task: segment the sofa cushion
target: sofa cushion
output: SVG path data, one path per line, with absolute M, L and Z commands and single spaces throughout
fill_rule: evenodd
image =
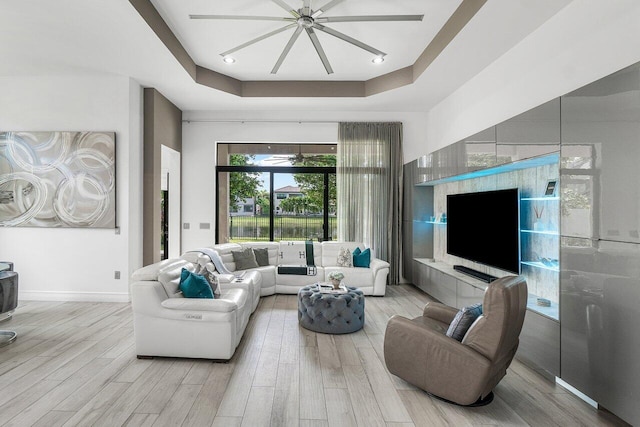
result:
M 464 307 L 457 313 L 450 325 L 446 333 L 447 336 L 456 339 L 457 341 L 461 341 L 473 323 L 482 313 L 482 304 L 478 303 L 470 306 Z
M 359 287 L 360 288 L 373 285 L 373 273 L 371 269 L 359 268 L 351 268 L 334 266 L 332 267 L 324 267 L 325 278 L 328 278 L 330 273 L 336 272 L 340 272 L 344 274 L 344 277 L 341 282 L 347 286 Z
M 148 279 L 151 280 L 156 280 L 160 282 L 169 298 L 182 298 L 183 296 L 179 289 L 180 280 L 182 268 L 186 268 L 190 271 L 194 271 L 194 264 L 182 259 L 180 259 L 175 262 L 169 264 L 160 269 L 155 279 Z
M 363 251 L 362 252 L 358 246 L 353 252 L 353 267 L 360 267 L 369 268 L 370 265 L 371 253 L 370 249 L 368 248 Z
M 236 270 L 244 270 L 259 267 L 257 262 L 252 248 L 246 248 L 239 251 L 232 251 L 233 256 Z
M 235 243 L 225 243 L 223 244 L 219 244 L 214 246 L 213 248 L 219 255 L 225 267 L 232 272 L 236 270 L 234 259 L 231 251 L 241 251 L 244 247 L 240 245 Z
M 152 264 L 148 265 L 137 270 L 132 274 L 131 278 L 132 282 L 152 280 L 158 280 L 161 272 L 173 269 L 178 268 L 178 275 L 180 268 L 188 264 L 190 262 L 183 259 L 178 258 L 174 259 L 168 259 Z
M 267 249 L 268 255 L 268 265 L 277 265 L 279 257 L 279 242 L 263 242 L 244 242 L 240 244 L 243 249 L 249 247 L 253 249 Z
M 280 244 L 277 265 L 308 265 L 307 258 L 307 241 L 280 241 L 279 244 Z M 315 257 L 315 247 L 312 246 L 314 251 L 314 259 Z
M 203 276 L 206 280 L 211 288 L 213 294 L 216 298 L 220 296 L 220 289 L 218 281 L 218 277 L 213 272 L 213 271 L 209 269 L 208 265 L 213 265 L 210 263 L 204 265 L 198 264 L 195 268 L 194 273 Z
M 365 247 L 362 243 L 358 242 L 346 242 L 330 241 L 326 241 L 321 243 L 322 251 L 321 249 L 322 263 L 319 265 L 326 266 L 337 266 L 337 258 L 340 251 L 343 248 L 349 249 L 352 253 L 358 247 L 363 248 Z M 372 251 L 372 259 L 374 258 L 374 254 Z
M 344 267 L 352 267 L 353 265 L 353 260 L 351 252 L 349 249 L 342 247 L 339 252 L 337 257 L 336 264 L 337 266 Z
M 196 274 L 184 268 L 183 268 L 181 272 L 179 288 L 185 298 L 205 298 L 212 299 L 214 298 L 212 289 L 207 281 L 202 275 Z
M 258 266 L 265 266 L 269 265 L 269 256 L 268 249 L 266 248 L 253 248 L 254 255 Z

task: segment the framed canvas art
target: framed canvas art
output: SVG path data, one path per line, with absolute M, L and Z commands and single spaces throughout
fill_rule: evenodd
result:
M 51 227 L 116 228 L 116 207 L 115 132 L 0 132 L 0 227 Z

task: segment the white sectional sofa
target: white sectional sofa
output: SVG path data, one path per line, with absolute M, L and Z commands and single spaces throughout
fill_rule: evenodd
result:
M 298 246 L 293 250 L 287 242 L 238 243 L 220 244 L 203 250 L 212 249 L 218 253 L 225 267 L 232 274 L 217 274 L 221 294 L 213 299 L 185 299 L 179 291 L 180 275 L 182 267 L 194 272 L 198 265 L 213 272 L 215 268 L 210 256 L 200 251 L 187 252 L 179 258 L 162 261 L 139 269 L 131 277 L 130 291 L 134 318 L 134 328 L 137 357 L 153 356 L 220 359 L 226 360 L 232 357 L 247 325 L 250 315 L 257 307 L 260 297 L 276 293 L 295 294 L 302 287 L 327 280 L 327 275 L 336 270 L 345 274 L 344 283 L 361 289 L 367 295 L 384 295 L 389 267 L 389 263 L 372 257 L 369 268 L 337 266 L 338 254 L 343 247 L 353 252 L 358 246 L 363 251 L 364 246 L 356 242 L 313 242 L 313 275 L 279 274 L 278 266 L 307 265 L 306 255 L 299 254 Z M 269 265 L 245 270 L 237 270 L 232 252 L 250 248 L 267 248 Z
M 354 267 L 348 268 L 337 265 L 338 254 L 342 248 L 348 249 L 352 253 L 357 248 L 364 250 L 365 246 L 358 242 L 338 242 L 330 241 L 321 243 L 313 242 L 313 253 L 316 275 L 294 275 L 278 273 L 278 266 L 287 265 L 299 265 L 306 264 L 306 260 L 291 254 L 287 256 L 286 248 L 288 241 L 276 242 L 229 243 L 212 246 L 215 251 L 219 253 L 226 268 L 233 272 L 237 272 L 232 251 L 239 251 L 245 248 L 267 248 L 269 256 L 269 265 L 241 271 L 257 271 L 262 275 L 261 296 L 270 295 L 275 293 L 290 294 L 296 294 L 300 288 L 316 282 L 327 281 L 328 274 L 334 271 L 340 271 L 344 273 L 345 277 L 343 281 L 350 286 L 358 287 L 367 295 L 383 296 L 385 294 L 387 277 L 389 272 L 389 264 L 385 261 L 371 257 L 370 268 Z

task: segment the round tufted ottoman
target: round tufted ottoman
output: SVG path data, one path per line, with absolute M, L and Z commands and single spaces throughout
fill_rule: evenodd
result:
M 317 285 L 310 285 L 300 289 L 298 293 L 298 317 L 300 325 L 307 329 L 317 332 L 332 334 L 338 334 L 351 333 L 361 329 L 364 325 L 365 313 L 365 300 L 363 292 L 359 289 L 354 287 L 347 287 L 348 292 L 343 294 L 320 293 Z

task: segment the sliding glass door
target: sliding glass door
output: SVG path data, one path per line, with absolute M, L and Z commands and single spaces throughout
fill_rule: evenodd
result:
M 335 144 L 294 145 L 290 144 L 217 144 L 218 154 L 216 172 L 216 243 L 248 241 L 311 240 L 332 240 L 337 236 L 336 205 L 336 167 Z

